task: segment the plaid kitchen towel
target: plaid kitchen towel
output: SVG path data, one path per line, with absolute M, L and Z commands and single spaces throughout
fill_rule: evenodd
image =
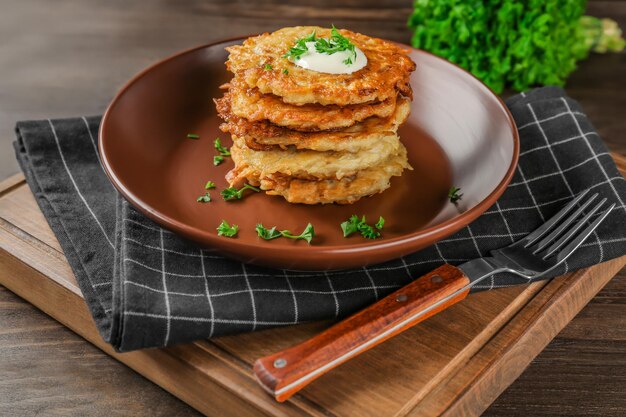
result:
M 604 144 L 579 106 L 558 88 L 543 88 L 513 97 L 507 103 L 517 123 L 521 140 L 519 167 L 503 196 L 475 222 L 454 235 L 424 250 L 387 263 L 358 269 L 326 272 L 296 272 L 258 267 L 223 258 L 217 252 L 201 248 L 160 227 L 136 211 L 112 187 L 99 165 L 96 143 L 100 117 L 21 122 L 17 124 L 16 153 L 27 180 L 67 257 L 102 336 L 119 351 L 163 346 L 226 334 L 346 315 L 359 309 L 445 262 L 456 264 L 485 255 L 489 250 L 506 245 L 529 233 L 584 189 L 597 192 L 617 206 L 605 221 L 568 262 L 551 276 L 598 263 L 626 254 L 626 182 L 619 173 Z M 474 290 L 482 290 L 519 283 L 519 278 L 503 275 Z

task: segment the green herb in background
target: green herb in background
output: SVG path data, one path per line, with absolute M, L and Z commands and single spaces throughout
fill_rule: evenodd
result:
M 188 133 L 186 137 L 192 139 L 199 139 L 200 136 L 197 134 Z
M 448 199 L 449 199 L 451 203 L 455 204 L 460 200 L 462 199 L 463 194 L 458 192 L 462 189 L 452 186 L 448 192 Z
M 222 221 L 220 225 L 219 225 L 217 229 L 218 233 L 219 236 L 234 237 L 238 232 L 238 226 L 233 224 L 231 227 L 227 221 L 223 220 Z
M 412 45 L 431 52 L 459 65 L 471 72 L 499 94 L 506 86 L 522 91 L 537 85 L 563 85 L 567 77 L 576 67 L 576 62 L 586 57 L 590 49 L 597 52 L 620 51 L 625 47 L 621 32 L 613 20 L 583 16 L 586 4 L 583 0 L 560 1 L 554 0 L 520 2 L 512 0 L 495 0 L 487 2 L 460 0 L 416 0 L 408 24 L 413 31 Z
M 214 165 L 217 166 L 221 164 L 224 160 L 225 159 L 221 156 L 214 156 L 213 161 Z
M 246 183 L 241 189 L 237 189 L 233 187 L 230 187 L 221 191 L 221 194 L 224 200 L 228 201 L 229 200 L 237 199 L 241 199 L 245 190 L 248 189 L 252 190 L 256 192 L 260 192 L 261 190 Z
M 271 240 L 282 236 L 283 237 L 298 240 L 306 240 L 310 244 L 312 240 L 315 235 L 314 227 L 309 223 L 300 235 L 294 235 L 288 230 L 277 231 L 276 225 L 270 229 L 265 228 L 262 224 L 258 223 L 256 229 L 258 236 L 266 240 Z
M 204 189 L 205 188 L 207 190 L 215 188 L 215 183 L 211 181 L 208 181 L 205 185 Z
M 367 225 L 365 215 L 360 218 L 356 215 L 352 215 L 347 221 L 341 223 L 341 228 L 343 232 L 344 237 L 347 237 L 356 232 L 360 232 L 363 237 L 370 239 L 375 239 L 380 237 L 380 232 L 376 231 L 373 226 Z M 376 229 L 380 230 L 383 228 L 385 221 L 383 217 L 381 216 L 378 221 L 375 225 Z
M 206 192 L 205 195 L 200 196 L 197 198 L 197 202 L 207 203 L 211 201 L 211 198 L 208 192 Z

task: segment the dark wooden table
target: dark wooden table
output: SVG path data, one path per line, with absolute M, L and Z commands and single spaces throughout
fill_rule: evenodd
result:
M 0 159 L 0 180 L 17 170 L 9 145 L 15 120 L 101 113 L 117 88 L 132 75 L 153 61 L 181 49 L 221 38 L 269 30 L 296 24 L 331 24 L 406 43 L 411 35 L 405 25 L 411 1 L 310 1 L 316 6 L 287 5 L 280 1 L 110 1 L 32 0 L 3 0 L 0 16 Z M 0 415 L 93 416 L 179 416 L 198 415 L 192 409 L 109 357 L 0 286 Z M 528 416 L 585 415 L 626 416 L 626 274 L 624 270 L 609 283 L 532 364 L 526 371 L 487 411 L 486 415 Z M 611 149 L 626 155 L 626 94 L 626 55 L 591 56 L 568 81 L 567 92 L 581 103 Z M 589 3 L 589 14 L 612 17 L 626 28 L 626 1 L 594 2 Z

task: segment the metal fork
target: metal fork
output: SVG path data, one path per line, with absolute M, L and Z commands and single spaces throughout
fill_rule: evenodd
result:
M 608 215 L 616 204 L 611 205 L 603 211 L 589 224 L 589 220 L 598 213 L 608 199 L 604 198 L 585 214 L 585 210 L 599 197 L 598 192 L 585 199 L 589 192 L 588 190 L 581 193 L 551 218 L 530 234 L 506 247 L 490 251 L 491 256 L 473 260 L 458 266 L 470 279 L 470 288 L 489 277 L 501 272 L 507 272 L 515 274 L 529 280 L 535 279 L 547 274 L 565 261 L 594 231 Z
M 513 273 L 530 281 L 548 273 L 564 262 L 604 220 L 616 204 L 611 205 L 602 212 L 600 210 L 606 202 L 606 197 L 586 212 L 587 208 L 598 198 L 598 194 L 587 197 L 587 190 L 576 197 L 560 211 L 532 233 L 506 247 L 491 251 L 489 256 L 469 261 L 457 267 L 446 264 L 425 275 L 367 308 L 335 325 L 309 340 L 283 351 L 257 360 L 254 366 L 254 373 L 261 385 L 279 401 L 284 401 L 312 381 L 337 366 L 459 301 L 465 298 L 472 287 L 497 273 L 506 272 Z

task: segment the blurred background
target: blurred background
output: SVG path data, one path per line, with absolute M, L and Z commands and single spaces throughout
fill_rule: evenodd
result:
M 101 114 L 118 89 L 137 72 L 152 63 L 177 51 L 220 39 L 273 30 L 284 26 L 303 25 L 334 25 L 374 36 L 410 44 L 413 30 L 406 25 L 414 7 L 411 0 L 360 0 L 338 1 L 328 0 L 293 2 L 278 1 L 196 0 L 177 1 L 171 0 L 53 0 L 0 0 L 0 180 L 18 171 L 11 144 L 14 138 L 13 128 L 17 120 Z M 625 84 L 626 54 L 594 54 L 578 64 L 578 68 L 567 80 L 567 93 L 580 101 L 606 142 L 619 146 L 625 140 L 612 133 L 623 126 L 626 106 Z M 623 29 L 626 25 L 626 3 L 621 1 L 590 1 L 586 14 L 615 19 Z M 611 100 L 597 102 L 598 89 Z M 426 2 L 432 4 L 460 3 L 451 1 Z

